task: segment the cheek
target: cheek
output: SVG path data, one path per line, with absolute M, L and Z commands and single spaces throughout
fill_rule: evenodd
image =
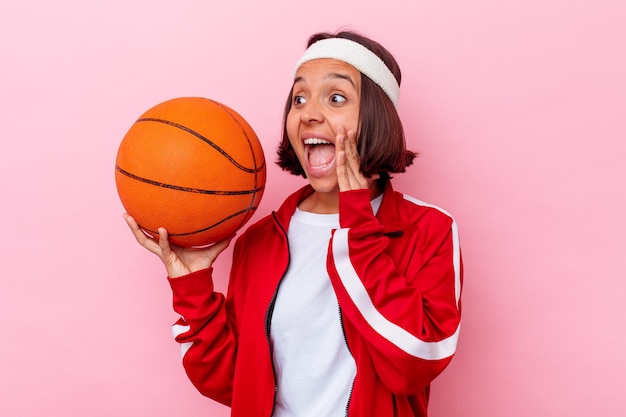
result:
M 329 122 L 332 127 L 334 132 L 337 132 L 337 128 L 339 125 L 344 126 L 346 130 L 352 130 L 356 131 L 358 127 L 358 116 L 346 115 L 342 115 L 332 118 Z
M 300 125 L 299 121 L 299 117 L 290 112 L 287 116 L 286 123 L 286 128 L 289 141 L 299 160 L 301 160 L 303 152 L 303 147 L 302 143 L 300 139 L 299 130 Z
M 286 128 L 287 132 L 290 142 L 293 146 L 299 142 L 298 135 L 298 128 L 299 126 L 297 122 L 297 118 L 291 112 L 287 115 L 286 124 Z
M 353 103 L 349 107 L 343 108 L 338 111 L 329 111 L 326 115 L 327 119 L 329 123 L 335 131 L 339 125 L 343 126 L 348 130 L 357 130 L 359 119 L 359 115 L 360 109 L 358 105 Z

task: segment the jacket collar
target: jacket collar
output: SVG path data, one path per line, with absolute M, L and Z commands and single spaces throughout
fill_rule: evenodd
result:
M 289 225 L 290 220 L 296 209 L 299 203 L 305 199 L 314 192 L 313 188 L 308 184 L 307 184 L 286 198 L 285 200 L 276 212 L 273 213 L 274 217 L 285 230 L 286 231 Z
M 403 199 L 403 195 L 394 191 L 391 181 L 387 180 L 383 194 L 383 200 L 376 216 L 379 220 L 383 227 L 383 234 L 390 236 L 401 236 L 403 233 L 404 223 L 401 223 L 400 206 Z
M 399 205 L 402 195 L 394 192 L 391 181 L 387 181 L 383 193 L 383 198 L 376 217 L 377 217 L 383 226 L 383 234 L 393 236 L 402 234 L 402 224 L 400 220 Z M 278 210 L 274 212 L 274 216 L 279 223 L 287 230 L 290 220 L 298 205 L 302 201 L 314 192 L 313 188 L 307 184 L 289 196 L 285 200 Z

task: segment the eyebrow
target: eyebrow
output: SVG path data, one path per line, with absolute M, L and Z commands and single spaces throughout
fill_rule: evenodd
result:
M 334 72 L 332 72 L 323 77 L 325 78 L 323 79 L 334 79 L 332 78 L 347 80 L 356 90 L 356 85 L 351 77 L 345 74 Z M 300 76 L 299 76 L 294 79 L 294 84 L 298 83 L 299 82 L 304 81 L 304 77 Z
M 355 89 L 357 87 L 351 77 L 345 74 L 334 72 L 332 72 L 325 76 L 324 79 L 336 78 L 341 79 L 347 80 Z

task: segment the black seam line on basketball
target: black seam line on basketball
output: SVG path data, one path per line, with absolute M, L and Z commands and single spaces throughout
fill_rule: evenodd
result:
M 240 128 L 245 137 L 249 147 L 253 161 L 254 166 L 257 166 L 257 162 L 256 155 L 253 148 L 251 140 L 247 133 L 246 129 L 238 117 L 236 117 L 234 110 L 233 110 L 219 102 L 212 100 L 211 101 L 216 105 L 222 108 L 232 119 Z M 254 187 L 256 190 L 258 183 L 258 174 L 265 165 L 264 159 L 261 168 L 254 175 Z M 254 203 L 257 199 L 257 193 L 252 193 L 250 200 L 249 208 L 252 209 L 254 207 Z M 241 220 L 239 227 L 241 227 L 248 221 L 249 217 L 245 215 Z
M 238 195 L 255 194 L 265 188 L 263 186 L 256 189 L 250 190 L 231 191 L 209 190 L 178 186 L 159 182 L 140 177 L 124 170 L 117 165 L 116 166 L 116 170 L 122 174 L 132 179 L 152 185 L 164 188 L 172 189 L 178 191 L 202 194 L 219 195 Z
M 251 139 L 246 131 L 246 129 L 238 117 L 234 114 L 234 110 L 233 110 L 219 102 L 213 101 L 215 100 L 210 100 L 216 105 L 222 108 L 232 119 L 240 128 L 245 137 L 249 147 L 255 168 L 257 165 L 256 155 L 253 148 Z M 264 160 L 260 168 L 257 172 L 261 170 L 265 164 Z M 255 187 L 256 185 L 257 177 L 255 174 Z
M 226 158 L 234 165 L 245 172 L 251 173 L 255 173 L 260 172 L 263 168 L 263 166 L 259 167 L 255 169 L 245 167 L 236 161 L 227 153 L 213 142 L 199 133 L 194 131 L 187 127 L 174 122 L 162 119 L 154 118 L 140 118 L 135 122 L 154 122 L 166 124 L 180 129 L 195 136 L 205 142 L 216 150 Z
M 256 154 L 253 148 L 251 139 L 248 135 L 246 128 L 241 121 L 234 110 L 233 110 L 219 102 L 208 99 L 213 103 L 223 109 L 240 128 L 245 137 L 253 159 L 253 164 L 256 168 L 257 164 Z M 261 166 L 254 174 L 254 188 L 257 189 L 259 179 L 258 175 L 264 168 L 265 164 L 264 157 Z M 249 208 L 250 209 L 249 213 L 257 208 L 253 205 L 257 199 L 257 193 L 251 193 Z M 242 217 L 238 228 L 242 227 L 249 219 L 249 216 Z M 263 187 L 258 190 L 261 190 L 265 187 Z
M 254 208 L 244 210 L 234 213 L 214 224 L 205 228 L 189 232 L 181 233 L 168 233 L 169 236 L 178 237 L 183 236 L 187 236 L 207 231 L 219 225 L 232 218 L 248 212 L 253 211 L 257 209 L 257 207 L 252 207 Z M 152 234 L 158 235 L 158 231 L 154 231 L 147 228 L 143 226 L 138 225 L 143 229 Z

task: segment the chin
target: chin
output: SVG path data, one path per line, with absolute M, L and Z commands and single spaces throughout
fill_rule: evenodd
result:
M 309 177 L 308 179 L 309 183 L 313 189 L 317 192 L 322 193 L 338 193 L 339 191 L 338 183 L 336 178 L 313 178 Z

